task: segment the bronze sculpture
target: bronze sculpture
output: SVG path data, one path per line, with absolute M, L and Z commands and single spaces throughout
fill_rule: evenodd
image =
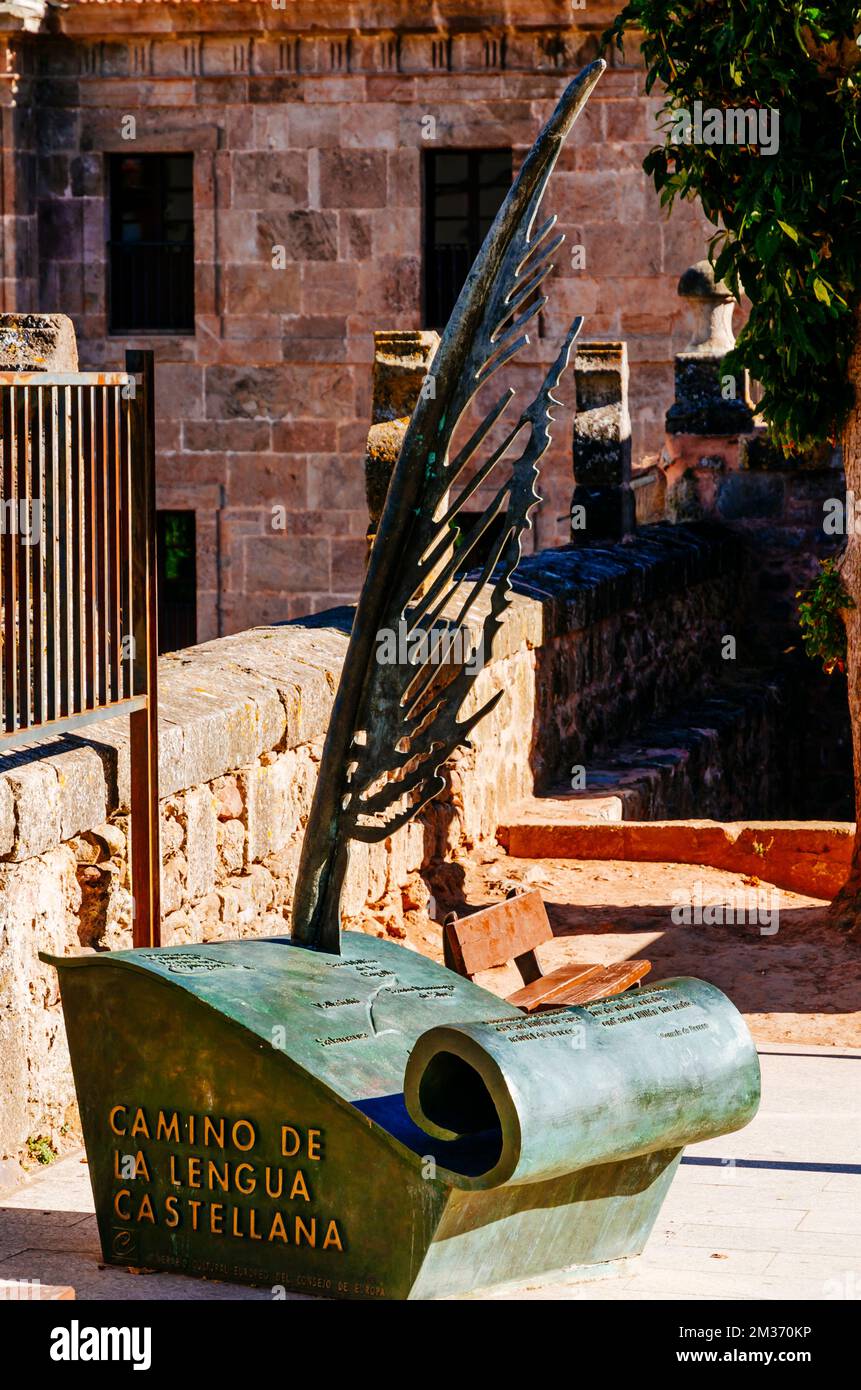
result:
M 429 634 L 462 587 L 468 590 L 453 623 L 460 632 L 480 593 L 489 587 L 492 607 L 484 621 L 481 646 L 488 654 L 510 596 L 509 579 L 520 558 L 521 536 L 537 503 L 538 464 L 549 443 L 550 405 L 583 320 L 576 318 L 537 396 L 438 520 L 435 514 L 514 397 L 513 389 L 504 392 L 454 459 L 448 456 L 456 426 L 479 389 L 529 341 L 523 330 L 547 301 L 537 290 L 552 268 L 551 258 L 565 236 L 548 239 L 556 220 L 552 216 L 532 235 L 539 205 L 563 142 L 607 65 L 598 59 L 572 80 L 520 169 L 466 281 L 431 366 L 434 390 L 423 393 L 412 418 L 393 474 L 354 621 L 304 840 L 293 906 L 293 938 L 336 954 L 340 948 L 339 902 L 351 840 L 376 842 L 394 833 L 444 788 L 440 767 L 501 696 L 501 691 L 462 724 L 456 718 L 477 677 L 468 650 L 448 663 L 447 682 L 438 682 L 435 662 L 381 664 L 373 659 L 376 634 L 405 623 L 410 633 Z M 528 431 L 521 454 L 507 469 L 494 497 L 453 555 L 451 528 L 476 488 L 496 472 L 515 440 Z M 499 518 L 503 524 L 477 579 L 464 580 L 465 563 Z

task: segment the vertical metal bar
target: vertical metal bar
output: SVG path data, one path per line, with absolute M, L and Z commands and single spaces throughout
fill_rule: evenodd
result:
M 59 700 L 58 682 L 60 653 L 58 599 L 58 583 L 59 561 L 57 527 L 58 521 L 58 471 L 60 466 L 59 389 L 53 385 L 43 393 L 44 450 L 43 533 L 45 588 L 45 628 L 46 716 L 49 720 L 58 718 Z
M 58 392 L 57 532 L 58 536 L 58 624 L 57 630 L 59 691 L 58 700 L 60 718 L 68 716 L 73 710 L 73 678 L 74 666 L 71 642 L 71 613 L 72 573 L 74 549 L 72 527 L 73 514 L 72 457 L 73 426 L 72 417 L 73 388 L 64 385 Z
M 31 659 L 33 704 L 32 717 L 35 725 L 43 723 L 46 717 L 44 697 L 45 641 L 44 515 L 45 472 L 44 459 L 44 404 L 45 388 L 38 386 L 31 391 L 28 427 L 31 444 L 30 454 L 31 476 L 31 502 L 27 537 L 32 587 L 32 655 Z
M 106 656 L 108 663 L 108 685 L 111 700 L 116 701 L 122 699 L 121 676 L 121 662 L 122 646 L 121 623 L 122 598 L 121 589 L 122 552 L 120 524 L 121 498 L 121 441 L 120 418 L 121 402 L 120 387 L 107 388 L 105 473 L 106 477 L 106 585 L 108 596 L 108 638 Z
M 102 705 L 108 702 L 108 609 L 109 575 L 107 547 L 107 500 L 109 459 L 107 445 L 107 399 L 110 388 L 101 386 L 93 389 L 93 535 L 95 559 L 94 588 L 93 594 L 96 608 L 96 655 L 98 691 L 96 703 Z
M 7 733 L 18 729 L 18 584 L 17 493 L 16 464 L 16 387 L 2 389 L 3 473 L 4 511 L 3 528 L 4 648 L 4 726 Z
M 13 387 L 1 387 L 0 392 L 0 417 L 2 421 L 3 475 L 2 560 L 3 612 L 3 722 L 6 733 L 15 731 L 17 713 L 15 640 L 17 616 L 16 597 L 16 540 L 12 523 L 15 513 L 14 450 L 14 422 Z
M 84 580 L 83 593 L 85 640 L 85 680 L 84 707 L 89 710 L 96 707 L 96 615 L 97 593 L 96 581 L 97 547 L 97 504 L 95 480 L 96 466 L 96 412 L 95 387 L 89 386 L 85 388 L 82 412 L 84 425 L 83 442 L 83 466 L 82 481 L 84 528 Z
M 75 385 L 70 392 L 70 530 L 71 578 L 69 600 L 69 627 L 71 670 L 70 714 L 84 710 L 83 630 L 82 625 L 84 603 L 83 593 L 84 575 L 83 553 L 84 543 L 83 509 L 84 505 L 83 441 L 82 419 L 83 415 L 83 389 Z
M 0 629 L 0 731 L 5 731 L 5 705 L 6 695 L 5 662 L 6 635 L 8 628 L 5 573 L 6 535 L 7 528 L 5 522 L 6 509 L 5 490 L 5 453 L 8 446 L 5 428 L 5 401 L 6 391 L 0 388 L 0 616 L 3 620 Z
M 25 542 L 25 531 L 31 512 L 30 458 L 30 388 L 25 386 L 16 391 L 17 509 L 15 517 L 16 545 L 18 557 L 18 653 L 19 659 L 18 676 L 19 682 L 18 725 L 21 729 L 31 726 L 32 675 L 31 617 L 32 613 L 32 598 L 29 548 Z
M 127 371 L 141 375 L 131 412 L 132 444 L 133 601 L 135 693 L 146 695 L 146 706 L 131 715 L 131 804 L 132 890 L 135 909 L 133 936 L 135 946 L 156 945 L 160 943 L 160 863 L 159 840 L 157 682 L 157 592 L 155 515 L 154 370 L 152 352 L 130 351 L 126 354 Z
M 134 386 L 131 382 L 121 400 L 120 417 L 120 492 L 119 496 L 121 565 L 120 570 L 121 594 L 121 640 L 124 652 L 121 669 L 123 698 L 129 698 L 134 692 L 132 584 L 132 559 L 133 551 L 131 521 L 131 440 L 133 409 L 133 401 L 129 393 Z

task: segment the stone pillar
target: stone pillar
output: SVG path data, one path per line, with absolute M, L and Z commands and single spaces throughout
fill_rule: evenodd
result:
M 18 312 L 33 309 L 39 302 L 38 290 L 36 174 L 37 160 L 33 53 L 28 39 L 22 37 L 22 31 L 37 28 L 41 17 L 29 0 L 27 4 L 16 5 L 14 14 L 0 14 L 0 218 L 2 222 L 2 255 L 0 259 L 0 312 Z
M 571 511 L 571 541 L 583 544 L 598 540 L 616 540 L 631 532 L 634 526 L 634 506 L 631 488 L 631 425 L 628 404 L 628 372 L 627 349 L 625 342 L 580 342 L 574 361 L 576 411 L 573 433 L 573 467 L 575 482 Z
M 34 314 L 0 313 L 0 370 L 11 371 L 78 372 L 78 358 L 75 332 L 71 319 L 64 314 Z
M 677 294 L 688 303 L 693 321 L 692 337 L 686 348 L 675 356 L 675 399 L 666 416 L 666 433 L 675 435 L 730 436 L 750 432 L 753 428 L 753 414 L 746 377 L 736 382 L 726 377 L 723 368 L 724 357 L 735 345 L 732 322 L 736 301 L 726 286 L 715 282 L 713 269 L 709 261 L 704 260 L 686 270 L 679 281 Z
M 679 281 L 678 293 L 688 304 L 692 320 L 692 337 L 685 349 L 675 356 L 675 399 L 666 416 L 666 441 L 660 462 L 666 477 L 666 508 L 669 521 L 684 522 L 722 513 L 736 505 L 732 500 L 739 486 L 732 478 L 744 465 L 747 443 L 757 433 L 746 374 L 738 379 L 726 373 L 723 361 L 736 342 L 731 324 L 736 303 L 726 285 L 716 283 L 712 266 L 706 259 L 687 269 Z
M 369 512 L 368 553 L 376 533 L 388 486 L 411 415 L 418 401 L 439 342 L 439 335 L 433 330 L 410 330 L 406 331 L 378 331 L 374 333 L 375 350 L 373 374 L 372 422 L 368 437 L 365 461 L 366 494 Z

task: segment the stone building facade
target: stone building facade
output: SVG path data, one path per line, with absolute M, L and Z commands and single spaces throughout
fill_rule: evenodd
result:
M 152 347 L 157 357 L 158 507 L 195 516 L 197 640 L 320 610 L 355 596 L 362 577 L 367 519 L 362 461 L 369 422 L 374 330 L 423 328 L 424 166 L 430 150 L 510 150 L 514 170 L 573 72 L 595 56 L 615 5 L 574 6 L 567 0 L 374 0 L 78 0 L 48 9 L 38 31 L 2 14 L 2 311 L 64 311 L 76 322 L 82 367 L 116 367 L 126 346 Z M 683 208 L 667 222 L 640 164 L 655 136 L 659 97 L 645 97 L 637 52 L 615 55 L 561 159 L 546 201 L 567 237 L 537 334 L 511 379 L 525 388 L 552 359 L 570 318 L 583 312 L 588 338 L 628 341 L 634 464 L 660 447 L 673 378 L 673 355 L 686 341 L 684 311 L 675 291 L 680 272 L 703 255 L 708 231 L 698 210 Z M 193 247 L 181 291 L 193 280 L 193 323 L 183 331 L 135 334 L 111 329 L 112 168 L 129 155 L 188 155 Z M 544 500 L 531 541 L 538 548 L 566 540 L 571 484 L 570 381 L 544 474 Z

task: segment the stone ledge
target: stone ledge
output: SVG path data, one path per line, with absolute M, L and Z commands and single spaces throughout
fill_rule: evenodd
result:
M 632 607 L 639 607 L 724 574 L 736 573 L 743 562 L 743 548 L 736 536 L 716 524 L 704 523 L 684 527 L 660 523 L 639 529 L 627 542 L 588 546 L 568 545 L 523 558 L 513 583 L 517 592 L 542 601 L 545 607 L 544 639 L 584 627 Z
M 160 799 L 255 762 L 263 754 L 323 738 L 347 641 L 341 632 L 286 626 L 253 630 L 162 657 L 159 663 Z M 36 856 L 62 841 L 102 824 L 111 813 L 129 809 L 129 732 L 127 719 L 89 725 L 85 734 L 47 738 L 0 758 L 0 858 L 17 861 Z

